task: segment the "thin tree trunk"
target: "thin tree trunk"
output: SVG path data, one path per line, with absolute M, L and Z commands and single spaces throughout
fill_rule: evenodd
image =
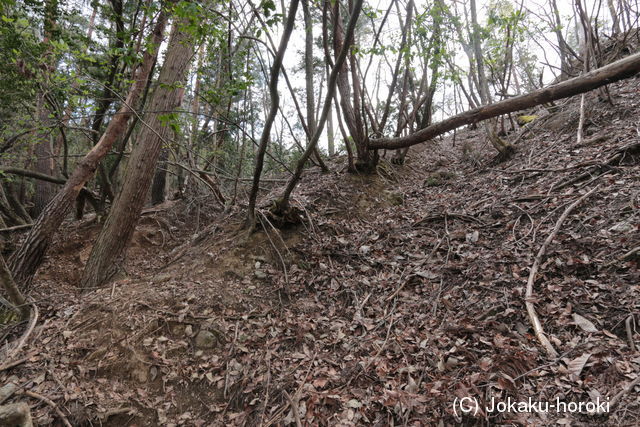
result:
M 331 157 L 335 155 L 335 137 L 334 133 L 333 114 L 331 109 L 328 114 L 327 121 L 327 139 L 328 155 Z M 329 68 L 327 63 L 326 68 L 327 80 L 330 76 Z
M 53 149 L 54 156 L 58 156 L 64 143 L 65 144 L 64 129 L 68 124 L 71 119 L 73 111 L 73 104 L 69 102 L 63 114 L 62 120 L 59 125 L 61 131 L 56 140 Z M 95 19 L 98 8 L 96 5 L 93 9 L 92 14 L 89 20 L 86 38 L 90 43 L 95 25 Z M 72 83 L 71 88 L 71 93 L 78 89 L 80 80 L 76 78 Z M 82 54 L 86 53 L 86 49 L 84 49 Z M 66 167 L 64 169 L 66 172 Z
M 80 285 L 85 289 L 97 287 L 112 277 L 119 269 L 147 196 L 163 142 L 170 133 L 172 128 L 162 121 L 162 112 L 175 110 L 179 106 L 183 84 L 194 53 L 194 40 L 188 33 L 187 25 L 190 21 L 186 18 L 174 23 L 164 62 L 158 80 L 158 84 L 151 96 L 149 103 L 149 112 L 145 117 L 145 122 L 129 160 L 122 188 L 116 198 L 101 232 L 88 259 Z
M 256 224 L 255 209 L 259 187 L 260 179 L 263 168 L 265 155 L 270 137 L 270 134 L 279 106 L 278 81 L 280 70 L 285 52 L 295 23 L 295 17 L 300 0 L 291 0 L 288 14 L 283 34 L 271 68 L 269 86 L 269 90 L 271 101 L 270 110 L 266 118 L 255 159 L 255 165 L 253 183 L 249 199 L 246 225 L 248 229 L 254 229 Z
M 8 220 L 10 225 L 24 225 L 25 222 L 20 216 L 17 212 L 15 212 L 8 199 L 6 196 L 2 183 L 0 181 L 0 211 L 4 217 Z
M 161 43 L 166 23 L 166 15 L 161 12 L 153 32 L 150 46 L 146 52 L 131 89 L 123 105 L 110 122 L 100 140 L 84 158 L 80 161 L 62 189 L 57 194 L 46 207 L 38 218 L 21 246 L 9 259 L 9 265 L 15 280 L 24 290 L 41 264 L 53 236 L 72 207 L 75 200 L 86 182 L 92 177 L 100 162 L 108 152 L 117 138 L 126 130 L 128 119 L 134 114 L 130 106 L 135 104 L 144 88 Z
M 555 26 L 553 30 L 556 36 L 557 40 L 561 66 L 561 80 L 568 78 L 569 72 L 569 66 L 567 57 L 566 42 L 563 36 L 562 31 L 562 22 L 556 0 L 551 0 L 551 4 L 555 20 Z
M 354 93 L 352 94 L 351 86 L 349 82 L 349 68 L 346 61 L 338 68 L 337 81 L 337 87 L 340 94 L 340 105 L 345 123 L 355 146 L 357 155 L 355 166 L 358 171 L 365 172 L 369 172 L 373 170 L 377 161 L 377 152 L 371 152 L 367 143 L 368 139 L 364 132 L 363 124 L 359 109 L 356 105 L 359 101 L 359 95 L 357 92 L 357 82 L 353 82 Z M 333 11 L 332 15 L 334 28 L 333 43 L 334 55 L 339 56 L 339 55 L 346 43 L 340 10 L 340 3 L 336 1 L 333 5 Z
M 288 210 L 290 197 L 295 187 L 301 178 L 305 163 L 309 159 L 313 152 L 313 148 L 318 142 L 329 113 L 331 109 L 331 104 L 334 98 L 339 77 L 342 67 L 350 50 L 357 21 L 362 8 L 363 0 L 356 0 L 353 8 L 351 12 L 351 16 L 344 36 L 345 38 L 339 53 L 327 84 L 327 93 L 325 98 L 322 112 L 320 116 L 317 128 L 306 150 L 298 161 L 294 174 L 289 180 L 281 198 L 276 203 L 273 213 L 281 216 Z
M 151 191 L 151 204 L 155 206 L 164 202 L 165 200 L 167 169 L 168 165 L 167 163 L 169 156 L 169 152 L 168 148 L 164 147 L 161 149 L 156 170 L 153 179 Z
M 56 25 L 58 6 L 57 0 L 47 0 L 45 4 L 45 14 L 44 35 L 42 43 L 45 47 L 42 75 L 43 79 L 42 86 L 36 100 L 36 109 L 41 130 L 36 135 L 36 144 L 34 153 L 36 158 L 35 165 L 35 170 L 43 174 L 54 175 L 54 161 L 51 137 L 51 131 L 53 123 L 52 114 L 48 107 L 47 98 L 49 94 L 50 78 L 54 70 L 54 61 L 51 47 L 49 43 L 52 38 Z M 49 182 L 37 181 L 35 187 L 35 192 L 33 202 L 32 216 L 38 216 L 54 195 L 54 188 Z

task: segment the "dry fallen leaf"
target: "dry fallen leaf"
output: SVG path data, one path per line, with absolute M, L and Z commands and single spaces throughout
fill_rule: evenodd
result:
M 598 330 L 592 322 L 580 315 L 574 312 L 573 317 L 574 323 L 578 326 L 584 331 L 590 333 L 596 333 L 599 331 Z
M 591 355 L 590 353 L 585 353 L 580 356 L 570 361 L 567 365 L 569 371 L 575 379 L 579 379 L 581 373 L 583 369 Z

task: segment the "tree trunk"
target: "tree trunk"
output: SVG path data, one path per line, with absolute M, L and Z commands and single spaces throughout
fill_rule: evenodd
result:
M 422 129 L 408 136 L 395 138 L 382 138 L 370 140 L 370 147 L 378 149 L 395 149 L 410 146 L 429 141 L 435 137 L 462 126 L 474 123 L 501 115 L 533 107 L 542 104 L 580 94 L 617 81 L 634 76 L 640 71 L 640 52 L 578 77 L 568 80 L 519 96 L 511 98 L 489 105 L 473 109 Z
M 161 42 L 166 22 L 166 15 L 161 13 L 152 34 L 152 39 L 127 98 L 117 114 L 113 117 L 99 141 L 85 157 L 81 159 L 64 186 L 44 209 L 20 247 L 9 259 L 9 265 L 15 280 L 25 290 L 41 263 L 53 236 L 72 207 L 75 200 L 85 184 L 93 175 L 99 163 L 108 152 L 117 138 L 126 130 L 128 121 L 133 112 L 130 106 L 135 104 L 145 86 Z
M 264 158 L 269 140 L 272 126 L 278 111 L 279 104 L 278 83 L 280 69 L 282 65 L 283 59 L 294 25 L 296 12 L 299 4 L 299 0 L 291 0 L 291 2 L 283 34 L 271 68 L 269 84 L 270 106 L 269 112 L 266 118 L 255 158 L 255 165 L 253 181 L 249 201 L 246 224 L 247 228 L 251 230 L 255 228 L 256 223 L 255 212 L 255 206 L 259 189 L 259 185 L 264 163 Z
M 35 149 L 35 170 L 40 173 L 53 176 L 55 174 L 51 138 L 51 121 L 49 109 L 47 108 L 44 94 L 41 94 L 38 102 L 39 118 L 39 122 L 43 128 L 36 136 L 37 142 Z M 43 210 L 54 194 L 54 188 L 50 183 L 43 181 L 37 181 L 35 184 L 35 191 L 33 201 L 33 207 L 31 213 L 33 217 L 37 217 Z
M 327 85 L 327 93 L 324 102 L 322 112 L 319 118 L 317 129 L 311 139 L 309 145 L 301 157 L 298 161 L 294 174 L 288 181 L 282 196 L 275 204 L 272 214 L 281 217 L 285 217 L 289 207 L 290 197 L 295 187 L 301 178 L 304 166 L 312 154 L 314 149 L 318 142 L 328 116 L 331 110 L 332 103 L 335 99 L 336 88 L 341 70 L 351 46 L 356 25 L 362 8 L 363 0 L 356 0 L 351 15 L 347 28 L 345 36 L 345 40 L 340 51 L 337 56 L 335 64 L 329 78 Z M 344 142 L 348 145 L 348 140 Z
M 472 31 L 472 41 L 478 76 L 479 90 L 482 105 L 487 105 L 492 104 L 493 100 L 490 91 L 488 81 L 485 70 L 484 56 L 482 52 L 480 33 L 480 27 L 477 19 L 476 0 L 470 0 Z M 492 145 L 501 155 L 506 156 L 511 154 L 513 148 L 510 144 L 499 137 L 496 130 L 497 124 L 497 120 L 491 120 L 484 123 L 485 132 Z
M 619 16 L 616 10 L 614 0 L 607 0 L 607 4 L 611 15 L 612 21 L 612 35 L 616 35 L 620 33 Z
M 337 87 L 340 94 L 340 105 L 344 120 L 356 149 L 356 161 L 355 166 L 358 171 L 368 173 L 374 171 L 378 158 L 378 154 L 376 150 L 371 150 L 368 144 L 368 139 L 364 132 L 360 110 L 354 106 L 355 102 L 359 102 L 359 95 L 357 92 L 357 82 L 354 82 L 354 91 L 353 96 L 349 80 L 349 68 L 346 61 L 338 68 L 337 81 Z M 333 15 L 334 33 L 333 42 L 334 54 L 337 58 L 345 45 L 345 37 L 340 10 L 340 2 L 336 1 L 333 6 Z M 353 55 L 350 56 L 353 61 Z
M 335 155 L 335 140 L 333 118 L 333 113 L 331 108 L 327 118 L 327 141 L 328 155 L 331 157 Z M 330 72 L 328 64 L 326 64 L 325 67 L 326 68 L 327 80 L 330 78 Z
M 152 205 L 157 205 L 163 203 L 165 199 L 166 181 L 169 152 L 168 148 L 163 147 L 160 152 L 158 164 L 155 173 L 151 190 L 151 201 Z
M 306 108 L 307 124 L 309 132 L 309 137 L 307 140 L 307 144 L 309 143 L 309 139 L 314 133 L 316 128 L 315 117 L 315 109 L 314 88 L 313 81 L 314 77 L 313 72 L 313 25 L 309 5 L 309 0 L 302 0 L 303 11 L 305 27 L 305 49 L 304 60 L 305 72 L 306 94 Z
M 157 86 L 153 92 L 149 104 L 149 111 L 145 116 L 145 122 L 129 160 L 121 189 L 116 198 L 102 230 L 93 248 L 86 265 L 81 284 L 84 289 L 93 288 L 101 285 L 112 277 L 119 269 L 146 199 L 163 142 L 172 131 L 170 126 L 163 122 L 162 112 L 176 110 L 181 100 L 182 88 L 194 51 L 194 40 L 188 33 L 188 19 L 182 19 L 174 23 L 171 36 L 159 77 Z
M 556 0 L 551 0 L 551 5 L 553 10 L 555 21 L 555 27 L 553 30 L 556 36 L 557 40 L 561 66 L 561 80 L 568 78 L 569 72 L 569 67 L 567 55 L 566 42 L 563 36 L 562 31 L 562 23 L 557 4 Z

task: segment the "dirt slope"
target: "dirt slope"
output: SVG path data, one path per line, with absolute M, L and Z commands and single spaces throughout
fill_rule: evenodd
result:
M 585 141 L 576 144 L 579 99 L 571 99 L 552 114 L 535 110 L 539 118 L 508 138 L 518 140 L 514 158 L 495 164 L 492 151 L 479 132 L 469 130 L 412 150 L 404 167 L 382 165 L 376 178 L 310 171 L 295 194 L 295 205 L 302 209 L 303 224 L 278 232 L 263 218 L 264 230 L 247 239 L 236 233 L 243 212 L 209 213 L 195 224 L 183 205 L 170 206 L 142 224 L 129 263 L 129 276 L 109 287 L 80 295 L 72 286 L 96 228 L 68 228 L 38 280 L 44 316 L 26 351 L 30 360 L 0 374 L 0 385 L 9 377 L 52 399 L 74 425 L 370 425 L 514 424 L 519 425 L 637 425 L 640 402 L 635 391 L 625 394 L 610 414 L 601 416 L 563 413 L 488 413 L 481 408 L 496 399 L 585 402 L 614 396 L 640 373 L 640 354 L 629 347 L 640 339 L 631 323 L 628 337 L 625 319 L 639 311 L 638 254 L 628 253 L 640 245 L 640 129 L 640 81 L 634 79 L 610 86 L 614 107 L 592 93 L 587 96 Z M 536 253 L 566 207 L 595 186 L 597 191 L 573 211 L 548 249 L 534 287 L 535 306 L 545 330 L 561 357 L 549 359 L 535 338 L 524 307 L 525 285 Z M 454 413 L 455 398 L 476 397 L 482 406 L 475 416 Z M 33 401 L 40 424 L 60 423 L 51 407 Z M 336 160 L 332 170 L 340 172 L 343 162 Z

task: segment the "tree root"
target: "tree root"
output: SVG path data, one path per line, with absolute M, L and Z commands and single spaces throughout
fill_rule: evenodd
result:
M 543 243 L 538 252 L 531 268 L 527 283 L 525 298 L 525 305 L 535 334 L 542 346 L 550 357 L 557 358 L 558 354 L 546 336 L 540 321 L 534 307 L 533 298 L 533 287 L 537 273 L 547 248 L 559 231 L 563 223 L 572 211 L 583 201 L 595 192 L 598 188 L 598 185 L 567 207 L 556 223 L 554 228 L 551 233 Z
M 294 207 L 289 203 L 284 203 L 282 199 L 279 199 L 272 202 L 270 209 L 264 214 L 275 228 L 282 229 L 292 226 L 296 226 L 303 223 L 303 212 L 298 208 Z

